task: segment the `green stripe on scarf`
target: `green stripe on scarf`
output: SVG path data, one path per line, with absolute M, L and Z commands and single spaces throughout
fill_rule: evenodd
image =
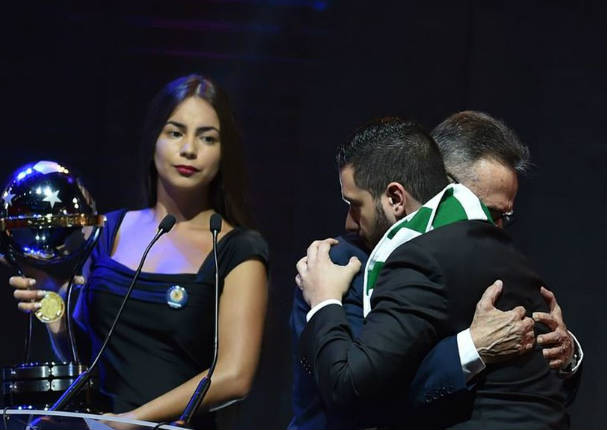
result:
M 409 221 L 405 222 L 398 228 L 390 229 L 387 238 L 392 239 L 400 229 L 400 228 L 405 227 L 411 230 L 421 233 L 425 232 L 431 216 L 432 216 L 432 210 L 428 208 L 422 206 L 418 211 L 416 216 Z
M 445 193 L 443 199 L 437 209 L 434 220 L 432 224 L 433 228 L 441 227 L 452 223 L 456 221 L 467 220 L 467 215 L 463 206 L 453 195 L 453 189 L 448 189 Z
M 377 262 L 374 266 L 368 273 L 369 285 L 374 285 L 379 275 L 380 271 L 384 264 L 383 262 Z
M 381 270 L 391 253 L 399 246 L 420 235 L 432 230 L 455 222 L 469 220 L 481 220 L 493 222 L 488 210 L 480 200 L 467 188 L 460 184 L 450 184 L 439 193 L 423 205 L 415 212 L 395 223 L 385 234 L 373 250 L 370 255 L 365 268 L 365 274 L 363 296 L 364 317 L 371 311 L 370 299 L 373 289 Z
M 488 208 L 481 202 L 481 206 L 488 220 L 490 220 L 491 223 L 495 224 L 495 220 L 493 220 L 493 219 Z

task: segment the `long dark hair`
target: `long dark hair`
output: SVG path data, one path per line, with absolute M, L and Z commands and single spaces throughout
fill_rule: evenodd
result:
M 241 141 L 229 103 L 226 93 L 210 79 L 196 74 L 192 74 L 175 80 L 169 83 L 155 96 L 150 104 L 143 129 L 143 153 L 146 172 L 145 191 L 147 206 L 155 206 L 157 199 L 157 173 L 154 162 L 154 155 L 156 142 L 161 131 L 170 115 L 182 101 L 190 97 L 198 97 L 208 102 L 215 110 L 219 119 L 220 127 L 221 154 L 219 170 L 216 176 L 210 184 L 210 203 L 213 210 L 220 214 L 230 223 L 237 226 L 249 226 L 250 222 L 245 203 L 245 180 L 246 176 Z

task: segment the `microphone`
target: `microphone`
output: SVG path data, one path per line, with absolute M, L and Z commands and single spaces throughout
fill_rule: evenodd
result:
M 161 221 L 158 226 L 158 230 L 162 232 L 161 234 L 168 233 L 174 226 L 176 222 L 176 217 L 171 214 L 167 214 Z
M 131 282 L 113 322 L 100 349 L 92 363 L 87 370 L 80 374 L 62 395 L 48 410 L 53 411 L 61 410 L 81 389 L 90 379 L 94 370 L 109 342 L 126 304 L 132 292 L 134 286 L 139 276 L 148 253 L 151 248 L 161 236 L 171 230 L 177 220 L 173 215 L 167 214 L 159 224 L 157 232 L 146 248 Z
M 217 251 L 217 234 L 221 231 L 222 223 L 222 216 L 215 212 L 210 219 L 210 230 L 213 236 L 213 251 L 215 270 L 215 286 L 214 309 L 214 339 L 213 358 L 209 369 L 206 376 L 202 378 L 179 419 L 172 424 L 184 427 L 188 426 L 193 416 L 201 404 L 210 387 L 212 374 L 214 373 L 218 355 L 218 300 L 219 278 Z
M 213 234 L 218 233 L 221 231 L 222 223 L 222 218 L 220 214 L 216 213 L 214 213 L 210 218 L 210 229 Z

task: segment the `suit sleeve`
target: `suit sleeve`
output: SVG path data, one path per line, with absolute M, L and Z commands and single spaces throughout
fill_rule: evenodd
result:
M 324 412 L 320 403 L 320 399 L 316 393 L 316 387 L 312 378 L 305 371 L 298 360 L 297 347 L 297 343 L 306 323 L 306 315 L 310 308 L 305 301 L 300 290 L 296 286 L 295 290 L 292 310 L 290 321 L 292 339 L 293 363 L 292 407 L 293 411 L 293 416 L 287 427 L 290 430 L 296 430 L 306 428 L 325 428 L 327 423 Z
M 321 399 L 318 394 L 317 388 L 312 376 L 305 372 L 305 369 L 299 361 L 298 350 L 297 346 L 302 332 L 306 324 L 306 316 L 310 308 L 305 301 L 299 288 L 295 287 L 290 323 L 293 345 L 293 374 L 292 397 L 293 417 L 287 428 L 291 430 L 306 428 L 327 428 L 329 424 L 327 412 L 321 403 Z M 360 299 L 362 295 L 360 273 L 355 278 L 344 300 L 344 307 L 349 323 L 357 329 L 362 325 L 362 303 Z M 357 255 L 363 262 L 366 256 L 361 250 L 347 242 L 345 238 L 339 237 L 340 242 L 330 249 L 330 258 L 334 263 L 342 265 L 347 263 L 352 255 Z M 338 416 L 338 422 L 345 428 L 354 428 L 355 424 L 349 420 L 350 414 L 343 416 Z M 351 305 L 352 301 L 356 301 L 356 306 Z M 336 418 L 333 413 L 330 418 Z
M 435 260 L 415 244 L 410 243 L 397 248 L 383 266 L 372 296 L 372 312 L 368 315 L 359 336 L 353 337 L 343 310 L 339 305 L 329 305 L 317 312 L 304 329 L 300 344 L 302 360 L 312 370 L 324 403 L 337 408 L 378 401 L 393 394 L 404 397 L 417 367 L 434 344 L 447 323 L 447 302 L 443 276 Z
M 409 390 L 409 401 L 414 408 L 427 407 L 437 400 L 442 400 L 461 391 L 468 391 L 469 387 L 466 383 L 465 377 L 461 367 L 457 344 L 457 336 L 450 336 L 440 341 L 425 357 L 416 372 Z

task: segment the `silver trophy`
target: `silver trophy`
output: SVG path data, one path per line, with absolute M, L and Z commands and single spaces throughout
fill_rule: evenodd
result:
M 41 301 L 41 307 L 33 314 L 43 323 L 55 322 L 65 314 L 73 361 L 61 363 L 50 362 L 40 363 L 30 363 L 30 350 L 32 323 L 32 314 L 29 314 L 28 330 L 26 335 L 25 362 L 15 367 L 3 369 L 3 392 L 8 403 L 14 403 L 15 399 L 48 397 L 46 403 L 50 402 L 74 380 L 84 367 L 80 362 L 73 334 L 70 307 L 73 277 L 80 272 L 98 238 L 106 218 L 97 212 L 94 200 L 78 178 L 62 165 L 52 161 L 40 161 L 20 167 L 13 175 L 0 196 L 0 241 L 6 258 L 21 276 L 26 265 L 52 273 L 59 271 L 69 279 L 66 295 L 67 305 L 57 292 L 49 292 Z M 38 395 L 46 392 L 47 396 Z

